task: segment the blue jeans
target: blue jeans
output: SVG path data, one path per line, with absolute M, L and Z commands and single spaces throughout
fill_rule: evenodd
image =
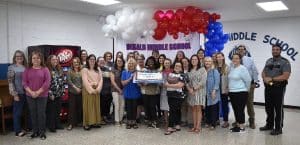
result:
M 24 105 L 26 101 L 26 95 L 24 94 L 18 94 L 19 98 L 19 101 L 14 101 L 13 104 L 13 126 L 15 133 L 20 133 L 18 132 L 22 131 L 21 125 L 21 121 L 22 115 L 24 109 Z

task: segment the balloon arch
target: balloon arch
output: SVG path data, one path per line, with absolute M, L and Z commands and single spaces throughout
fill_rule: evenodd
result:
M 174 39 L 178 39 L 179 32 L 185 35 L 189 35 L 191 33 L 200 33 L 204 34 L 206 38 L 205 47 L 205 55 L 210 56 L 214 53 L 222 51 L 229 38 L 229 34 L 224 34 L 223 30 L 223 26 L 221 22 L 216 22 L 221 18 L 220 14 L 206 12 L 198 8 L 191 6 L 189 6 L 183 9 L 171 10 L 157 10 L 155 11 L 147 9 L 138 9 L 134 10 L 130 8 L 126 7 L 121 10 L 116 12 L 115 15 L 110 15 L 106 17 L 106 24 L 101 28 L 105 33 L 105 37 L 118 37 L 123 39 L 129 42 L 134 42 L 137 38 L 142 37 L 152 37 L 156 40 L 162 40 L 168 35 L 172 35 Z

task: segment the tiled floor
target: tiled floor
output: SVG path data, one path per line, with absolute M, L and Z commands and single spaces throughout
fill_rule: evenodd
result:
M 261 132 L 257 129 L 254 130 L 247 127 L 245 133 L 233 133 L 229 132 L 229 129 L 225 129 L 218 127 L 215 131 L 211 131 L 208 129 L 203 129 L 200 134 L 195 134 L 188 132 L 186 128 L 182 129 L 182 131 L 174 133 L 169 136 L 165 136 L 162 129 L 148 129 L 144 126 L 140 126 L 140 128 L 135 130 L 128 130 L 124 127 L 108 126 L 104 126 L 99 129 L 93 129 L 89 131 L 85 131 L 81 128 L 76 128 L 71 131 L 64 130 L 60 130 L 56 133 L 47 133 L 47 140 L 33 139 L 29 139 L 28 136 L 21 138 L 15 137 L 13 133 L 4 136 L 0 134 L 0 145 L 300 145 L 300 135 L 298 131 L 300 131 L 300 110 L 285 109 L 285 115 L 283 135 L 273 136 L 269 135 L 269 132 Z M 259 107 L 255 106 L 256 116 L 256 123 L 258 127 L 264 125 L 265 121 L 265 113 L 263 107 Z M 230 121 L 233 122 L 233 116 L 231 112 L 230 117 Z

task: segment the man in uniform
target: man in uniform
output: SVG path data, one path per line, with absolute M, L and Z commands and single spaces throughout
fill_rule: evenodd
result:
M 256 66 L 254 63 L 253 59 L 249 58 L 251 57 L 246 56 L 246 47 L 243 45 L 239 45 L 237 50 L 239 55 L 242 57 L 242 63 L 247 69 L 252 79 L 247 102 L 247 110 L 249 118 L 249 127 L 253 129 L 255 129 L 255 114 L 253 105 L 254 97 L 254 91 L 256 84 L 257 82 L 258 84 L 258 74 L 259 74 Z
M 265 85 L 265 110 L 267 114 L 266 125 L 260 128 L 260 131 L 263 131 L 272 130 L 270 134 L 273 135 L 277 135 L 282 134 L 283 120 L 283 103 L 285 91 L 291 71 L 291 66 L 288 60 L 285 58 L 281 56 L 281 50 L 282 48 L 278 45 L 273 45 L 272 48 L 272 58 L 268 59 L 263 70 L 262 75 L 263 80 Z M 275 112 L 275 122 L 274 119 L 274 110 Z M 275 123 L 275 129 L 274 126 L 274 121 Z

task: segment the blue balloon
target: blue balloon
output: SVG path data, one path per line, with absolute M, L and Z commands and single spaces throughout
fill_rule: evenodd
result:
M 212 47 L 212 45 L 210 41 L 209 41 L 205 43 L 205 49 L 206 47 L 205 51 L 206 50 Z
M 229 38 L 229 34 L 224 34 L 223 31 L 223 26 L 221 22 L 214 22 L 210 21 L 208 27 L 208 32 L 206 36 L 207 40 L 205 44 L 205 55 L 208 56 L 213 56 L 211 55 L 217 52 L 221 52 L 224 48 L 224 44 L 228 42 Z
M 205 35 L 208 39 L 212 39 L 213 37 L 213 33 L 207 33 L 209 34 Z
M 214 23 L 209 23 L 208 28 L 209 29 L 213 29 L 214 27 Z

